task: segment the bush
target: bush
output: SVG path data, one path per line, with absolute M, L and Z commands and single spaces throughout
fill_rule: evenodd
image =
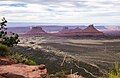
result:
M 36 62 L 30 59 L 29 59 L 25 61 L 25 64 L 32 65 L 36 65 Z
M 113 69 L 110 70 L 108 74 L 109 78 L 120 78 L 120 63 L 115 63 Z
M 8 47 L 2 44 L 0 44 L 0 56 L 4 56 L 8 55 L 9 50 Z
M 17 62 L 15 63 L 21 63 L 29 65 L 36 65 L 36 62 L 33 60 L 27 57 L 22 54 L 15 52 L 14 53 L 12 52 L 9 57 L 15 61 Z
M 13 33 L 12 34 L 8 36 L 7 32 L 7 28 L 5 28 L 7 21 L 3 16 L 2 22 L 0 22 L 0 43 L 5 45 L 9 47 L 13 47 L 13 46 L 18 44 L 19 41 L 20 43 L 19 36 L 20 35 Z

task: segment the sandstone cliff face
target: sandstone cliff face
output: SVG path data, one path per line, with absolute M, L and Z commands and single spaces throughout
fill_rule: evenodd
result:
M 74 29 L 70 29 L 66 28 L 67 29 L 64 28 L 56 34 L 59 36 L 103 36 L 104 35 L 103 32 L 101 32 L 94 27 L 93 25 L 89 25 L 87 28 L 83 29 L 83 30 L 78 27 Z
M 74 29 L 70 29 L 66 28 L 68 29 L 63 28 L 62 30 L 57 33 L 59 37 L 60 36 L 74 36 L 79 35 L 82 31 L 82 29 L 81 29 L 78 27 Z
M 34 36 L 38 36 L 46 34 L 46 32 L 40 27 L 32 27 L 32 29 L 28 31 L 25 35 Z
M 98 31 L 93 25 L 90 25 L 82 31 L 82 35 L 88 35 L 95 36 L 99 36 L 104 35 L 103 32 Z
M 37 26 L 38 27 L 33 27 L 27 32 L 25 32 L 27 33 L 22 36 L 42 36 L 47 35 L 60 36 L 67 37 L 80 36 L 104 36 L 104 33 L 98 30 L 93 26 L 95 25 L 89 25 L 87 28 L 83 29 L 81 29 L 78 27 L 74 29 L 70 29 L 67 27 L 62 27 L 64 28 L 60 31 L 56 33 L 48 33 L 44 31 L 41 27 Z

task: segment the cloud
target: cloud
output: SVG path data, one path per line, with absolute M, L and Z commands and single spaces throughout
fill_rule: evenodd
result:
M 92 22 L 93 23 L 107 23 L 111 22 L 115 23 L 120 21 L 120 18 L 117 17 L 120 17 L 120 1 L 118 0 L 98 0 L 100 1 L 96 0 L 9 0 L 3 1 L 5 0 L 1 1 L 0 2 L 0 16 L 4 16 L 8 18 L 10 21 L 15 22 L 39 22 L 56 23 L 64 23 L 62 22 L 71 23 L 88 23 Z
M 16 2 L 12 1 L 0 1 L 0 6 L 4 6 L 15 7 L 25 7 L 27 5 L 25 3 L 21 2 L 20 3 L 15 1 Z

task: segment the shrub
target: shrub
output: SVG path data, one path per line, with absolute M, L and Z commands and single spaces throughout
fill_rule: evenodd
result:
M 4 56 L 8 55 L 9 50 L 8 47 L 2 44 L 0 44 L 0 56 Z
M 36 62 L 33 60 L 29 58 L 24 55 L 17 52 L 14 52 L 13 54 L 13 52 L 8 56 L 15 61 L 17 62 L 15 63 L 21 63 L 29 65 L 36 65 Z
M 120 78 L 120 63 L 115 63 L 113 69 L 110 70 L 108 74 L 109 78 Z
M 7 32 L 7 28 L 5 28 L 7 21 L 3 16 L 2 22 L 0 22 L 0 43 L 10 47 L 12 47 L 17 44 L 18 44 L 19 41 L 20 43 L 19 36 L 20 35 L 13 33 L 12 34 L 8 36 Z
M 29 59 L 25 61 L 25 64 L 32 65 L 36 65 L 36 62 L 33 60 Z

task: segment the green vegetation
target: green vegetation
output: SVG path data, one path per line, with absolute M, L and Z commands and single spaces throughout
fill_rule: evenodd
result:
M 0 44 L 0 56 L 5 57 L 7 57 L 13 60 L 17 63 L 21 63 L 29 65 L 36 65 L 36 62 L 32 59 L 24 55 L 19 53 L 20 52 L 16 52 L 10 51 L 9 47 L 5 46 L 7 45 Z
M 4 56 L 8 55 L 9 50 L 7 46 L 0 44 L 0 56 Z
M 12 33 L 8 35 L 7 32 L 7 28 L 5 28 L 7 21 L 3 16 L 2 22 L 0 24 L 0 56 L 4 57 L 5 56 L 9 56 L 9 58 L 13 59 L 13 60 L 17 62 L 15 63 L 22 63 L 30 65 L 36 65 L 35 61 L 29 58 L 24 55 L 21 54 L 17 52 L 10 51 L 9 48 L 10 47 L 14 47 L 12 46 L 17 45 L 20 40 L 19 39 L 19 35 L 14 33 Z
M 17 52 L 13 52 L 15 53 L 11 52 L 11 54 L 9 56 L 10 58 L 16 61 L 16 63 L 21 63 L 29 65 L 36 65 L 36 62 L 32 59 L 31 59 L 28 57 L 24 55 Z
M 12 47 L 12 51 L 18 52 L 21 53 L 26 56 L 31 57 L 29 58 L 34 58 L 34 59 L 38 65 L 41 64 L 45 64 L 48 71 L 50 75 L 50 78 L 58 78 L 56 77 L 61 78 L 63 78 L 64 75 L 67 75 L 71 73 L 70 69 L 71 70 L 72 68 L 73 73 L 74 73 L 78 72 L 78 76 L 79 75 L 89 78 L 93 78 L 93 76 L 92 76 L 88 73 L 84 72 L 86 71 L 82 69 L 77 67 L 75 64 L 76 64 L 80 67 L 84 68 L 95 75 L 100 76 L 102 76 L 102 74 L 99 70 L 99 69 L 93 66 L 77 60 L 72 58 L 72 56 L 70 59 L 69 55 L 66 59 L 66 61 L 65 61 L 63 66 L 61 68 L 61 64 L 64 58 L 64 54 L 63 56 L 59 55 L 61 56 L 55 54 L 55 53 L 50 50 L 49 51 L 51 52 L 44 52 L 44 50 L 38 49 L 33 49 L 29 47 L 15 46 L 17 47 Z
M 2 43 L 3 44 L 7 46 L 11 47 L 17 44 L 18 44 L 19 40 L 18 38 L 19 36 L 18 35 L 13 33 L 13 36 L 9 37 L 4 37 Z
M 16 52 L 10 51 L 9 47 L 5 46 L 7 45 L 0 44 L 0 56 L 4 57 L 8 57 L 13 60 L 17 63 L 21 63 L 29 65 L 36 65 L 36 62 L 32 59 L 31 59 L 28 57 L 24 55 L 19 53 L 20 52 Z
M 17 42 L 21 41 L 19 39 L 19 35 L 14 33 L 9 34 L 9 37 L 7 33 L 7 28 L 5 28 L 7 21 L 3 16 L 2 22 L 0 24 L 1 28 L 0 26 L 0 43 L 5 45 L 9 47 L 11 47 L 17 44 L 19 43 Z
M 109 71 L 108 76 L 110 78 L 120 78 L 120 63 L 115 63 L 113 68 Z

